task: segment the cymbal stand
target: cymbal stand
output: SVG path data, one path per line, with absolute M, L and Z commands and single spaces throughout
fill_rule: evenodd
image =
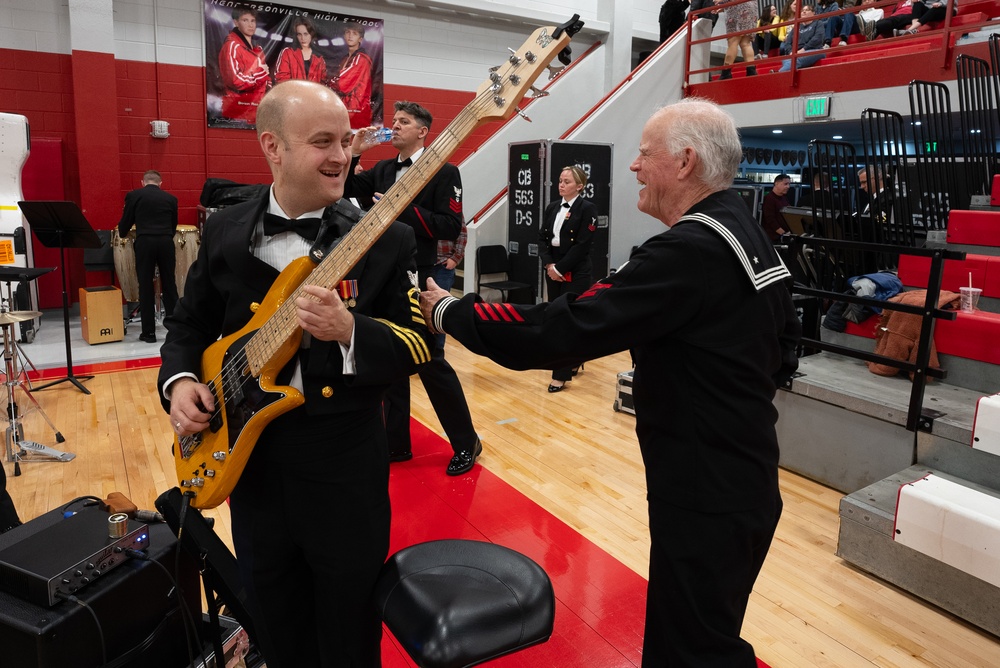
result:
M 70 461 L 75 458 L 75 454 L 62 452 L 36 442 L 24 440 L 22 421 L 24 416 L 19 411 L 16 399 L 16 393 L 19 389 L 33 405 L 27 412 L 37 411 L 55 434 L 56 442 L 61 443 L 66 440 L 45 413 L 21 380 L 22 372 L 19 366 L 19 351 L 13 331 L 14 322 L 1 325 L 4 348 L 4 359 L 5 385 L 7 389 L 7 400 L 8 426 L 6 430 L 5 446 L 7 461 L 15 462 L 14 475 L 20 476 L 20 462 L 32 459 L 43 459 L 59 461 Z
M 27 387 L 29 391 L 33 389 L 30 375 L 26 373 L 26 369 L 30 369 L 37 377 L 38 369 L 24 351 L 21 346 L 17 346 L 15 337 L 14 351 L 17 358 L 15 361 L 15 369 L 17 369 L 21 380 Z M 9 313 L 10 299 L 4 296 L 0 301 L 0 314 Z M 6 383 L 6 370 L 2 370 L 4 381 Z

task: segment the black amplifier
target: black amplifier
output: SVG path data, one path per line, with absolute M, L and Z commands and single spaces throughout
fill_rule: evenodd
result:
M 58 601 L 52 606 L 37 604 L 0 590 L 0 665 L 4 668 L 98 668 L 109 666 L 120 668 L 178 668 L 190 664 L 188 645 L 191 623 L 184 620 L 201 618 L 200 586 L 196 560 L 185 551 L 178 554 L 176 538 L 166 524 L 150 523 L 146 540 L 148 560 L 126 559 L 73 594 L 90 609 L 69 601 Z M 21 544 L 32 536 L 43 535 L 57 542 L 41 545 L 37 555 L 24 554 L 24 558 L 37 563 L 30 569 L 37 575 L 59 571 L 62 564 L 48 561 L 48 552 L 67 553 L 66 560 L 79 564 L 82 554 L 99 554 L 92 546 L 86 550 L 68 545 L 66 535 L 75 535 L 75 523 L 95 529 L 100 523 L 93 518 L 98 516 L 106 526 L 95 540 L 107 547 L 107 514 L 96 508 L 87 508 L 69 518 L 63 518 L 62 509 L 51 511 L 0 536 L 0 552 Z M 92 532 L 80 529 L 86 540 L 94 540 Z M 54 528 L 75 518 L 66 528 Z
M 96 506 L 82 507 L 79 512 L 50 524 L 33 525 L 29 523 L 4 535 L 4 543 L 14 542 L 5 547 L 0 542 L 0 590 L 36 604 L 51 606 L 59 601 L 57 594 L 74 594 L 127 560 L 124 549 L 145 550 L 150 543 L 147 524 L 133 521 L 127 522 L 124 528 L 116 530 L 121 536 L 109 537 L 109 514 Z

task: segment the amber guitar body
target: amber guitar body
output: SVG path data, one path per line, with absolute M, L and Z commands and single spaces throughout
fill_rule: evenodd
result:
M 202 377 L 215 393 L 217 410 L 207 430 L 184 437 L 175 446 L 175 464 L 182 489 L 196 491 L 191 505 L 197 508 L 212 508 L 222 503 L 233 489 L 247 462 L 258 437 L 270 421 L 304 403 L 304 397 L 296 388 L 275 385 L 276 376 L 298 350 L 301 340 L 301 330 L 295 329 L 271 359 L 263 362 L 259 376 L 252 373 L 248 349 L 251 339 L 303 282 L 316 265 L 304 257 L 293 262 L 280 274 L 263 302 L 245 327 L 211 345 L 202 356 Z

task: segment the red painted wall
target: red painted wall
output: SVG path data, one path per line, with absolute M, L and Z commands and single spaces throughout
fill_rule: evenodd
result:
M 203 183 L 209 177 L 224 178 L 243 183 L 268 183 L 271 177 L 252 130 L 207 129 L 204 68 L 117 60 L 106 54 L 82 52 L 67 55 L 0 49 L 0 96 L 4 112 L 21 114 L 28 117 L 32 139 L 62 140 L 62 170 L 40 159 L 29 158 L 25 171 L 33 170 L 31 178 L 60 182 L 64 198 L 78 203 L 95 229 L 115 228 L 126 192 L 139 187 L 142 175 L 148 168 L 162 172 L 164 188 L 179 197 L 179 224 L 197 225 L 198 201 Z M 386 85 L 387 122 L 391 122 L 392 104 L 399 99 L 413 100 L 427 107 L 435 118 L 430 141 L 475 97 L 471 92 L 438 90 L 429 88 Z M 69 251 L 67 258 L 70 302 L 76 302 L 77 288 L 107 281 L 107 273 L 89 277 L 82 268 L 82 251 Z M 476 129 L 451 160 L 459 164 L 501 125 L 493 122 Z M 58 278 L 39 282 L 41 307 L 50 308 L 62 305 Z M 51 266 L 59 257 L 34 243 L 36 266 Z M 363 161 L 366 166 L 393 155 L 391 146 L 367 151 Z M 157 140 L 150 135 L 152 120 L 167 120 L 171 137 Z M 30 194 L 30 199 L 58 199 L 50 194 Z

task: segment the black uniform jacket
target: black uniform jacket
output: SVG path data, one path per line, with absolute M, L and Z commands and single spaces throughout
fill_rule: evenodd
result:
M 409 375 L 430 358 L 430 336 L 419 311 L 415 287 L 414 242 L 412 231 L 404 225 L 394 222 L 344 279 L 356 280 L 355 333 L 356 375 L 343 376 L 340 344 L 313 340 L 302 372 L 308 414 L 330 414 L 370 407 L 381 400 L 382 391 L 394 380 Z M 200 375 L 202 353 L 212 342 L 241 328 L 252 318 L 251 305 L 261 303 L 279 273 L 270 265 L 256 258 L 249 250 L 254 229 L 269 199 L 266 190 L 263 197 L 220 210 L 207 219 L 199 254 L 187 278 L 185 295 L 165 324 L 169 332 L 161 349 L 162 365 L 158 382 L 162 394 L 163 383 L 178 373 L 189 372 Z
M 462 184 L 458 168 L 449 163 L 445 163 L 397 218 L 414 230 L 417 246 L 416 264 L 420 267 L 434 266 L 437 261 L 437 240 L 455 241 L 462 229 Z M 369 209 L 374 203 L 373 195 L 377 192 L 386 193 L 396 180 L 396 159 L 379 161 L 370 169 L 354 175 L 354 170 L 360 158 L 356 156 L 352 161 L 345 187 L 345 198 L 354 197 L 363 209 Z
M 512 369 L 559 368 L 631 348 L 635 369 L 633 385 L 637 437 L 646 464 L 649 503 L 666 503 L 707 512 L 730 512 L 772 503 L 777 490 L 778 445 L 774 425 L 778 414 L 772 403 L 777 384 L 791 375 L 797 365 L 794 349 L 801 331 L 786 282 L 788 274 L 766 236 L 737 195 L 722 190 L 697 203 L 675 226 L 647 240 L 616 273 L 597 282 L 580 296 L 565 295 L 551 302 L 532 306 L 484 303 L 473 294 L 443 308 L 443 329 L 473 351 Z M 734 243 L 748 251 L 737 254 Z
M 554 263 L 557 271 L 564 276 L 568 273 L 588 273 L 593 270 L 590 255 L 593 234 L 596 229 L 598 215 L 596 206 L 590 201 L 578 196 L 570 208 L 567 216 L 560 230 L 560 246 L 552 247 L 553 228 L 556 215 L 562 204 L 562 199 L 558 198 L 545 208 L 540 236 L 542 243 L 542 267 Z
M 119 235 L 124 238 L 135 225 L 137 236 L 154 235 L 162 235 L 173 236 L 178 223 L 178 201 L 175 196 L 162 190 L 158 186 L 150 184 L 126 194 L 123 213 L 118 225 Z

